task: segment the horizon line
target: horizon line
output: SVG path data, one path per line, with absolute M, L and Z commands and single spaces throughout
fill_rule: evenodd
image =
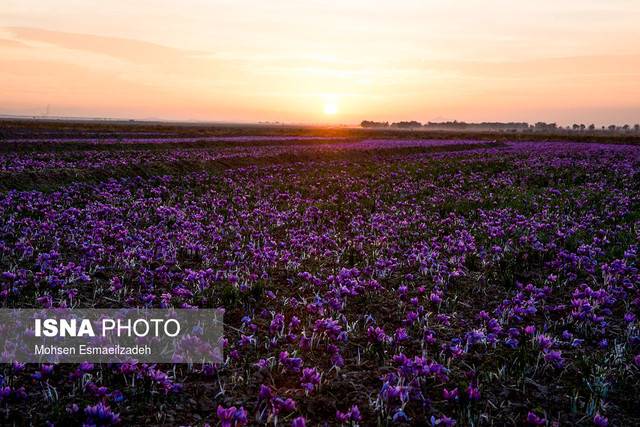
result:
M 175 124 L 230 125 L 278 126 L 307 126 L 312 127 L 316 126 L 329 127 L 351 127 L 360 128 L 362 121 L 369 121 L 382 123 L 387 122 L 390 124 L 394 123 L 403 122 L 416 121 L 412 119 L 403 119 L 396 122 L 385 120 L 373 120 L 363 119 L 360 123 L 335 123 L 270 121 L 218 120 L 185 119 L 157 118 L 152 117 L 148 118 L 116 117 L 84 116 L 52 115 L 33 115 L 0 113 L 0 120 L 12 119 L 27 120 L 41 120 L 62 121 L 66 120 L 89 121 L 118 122 L 161 123 Z M 531 126 L 537 123 L 556 124 L 559 130 L 563 130 L 567 127 L 575 124 L 594 125 L 597 130 L 613 125 L 617 127 L 627 125 L 633 127 L 636 123 L 608 123 L 610 124 L 580 122 L 578 121 L 570 123 L 561 123 L 557 121 L 547 121 L 539 120 L 527 121 L 513 120 L 505 121 L 495 120 L 469 121 L 454 119 L 442 119 L 438 121 L 429 120 L 425 122 L 419 122 L 423 126 L 429 123 L 436 123 L 436 124 L 456 122 L 469 125 L 487 123 L 526 123 Z

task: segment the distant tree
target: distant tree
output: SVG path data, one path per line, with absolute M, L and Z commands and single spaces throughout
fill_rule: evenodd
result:
M 534 127 L 535 130 L 540 131 L 554 131 L 558 129 L 558 127 L 556 123 L 537 122 Z
M 621 128 L 625 131 L 628 131 L 630 128 L 631 127 L 627 124 L 626 124 Z
M 585 124 L 580 124 L 580 130 L 583 131 L 587 128 L 586 127 Z
M 389 123 L 387 122 L 377 122 L 373 121 L 363 120 L 361 123 L 361 127 L 366 128 L 384 128 L 389 127 Z
M 595 126 L 594 124 L 590 124 L 588 128 L 591 132 L 592 131 L 595 130 Z
M 573 124 L 572 127 L 573 130 L 576 131 L 580 129 L 580 126 L 577 124 Z
M 529 124 L 525 122 L 487 122 L 473 123 L 475 122 L 467 123 L 468 122 L 453 120 L 455 121 L 439 122 L 429 122 L 423 125 L 424 128 L 442 130 L 476 130 L 499 131 L 514 131 L 527 129 L 529 128 Z
M 634 130 L 637 132 L 640 131 L 640 124 L 635 124 L 634 126 Z
M 615 131 L 617 127 L 616 125 L 611 125 L 608 127 L 609 131 Z
M 410 129 L 423 127 L 421 123 L 417 121 L 402 121 L 400 122 L 396 122 L 391 124 L 391 127 L 396 128 Z

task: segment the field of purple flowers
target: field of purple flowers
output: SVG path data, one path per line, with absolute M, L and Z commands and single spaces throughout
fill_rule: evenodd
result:
M 0 420 L 8 424 L 90 425 L 294 425 L 428 425 L 432 426 L 503 425 L 630 425 L 640 423 L 640 275 L 638 271 L 640 230 L 640 146 L 558 142 L 514 143 L 415 140 L 269 139 L 241 138 L 193 148 L 166 147 L 144 150 L 116 142 L 79 149 L 0 151 L 0 297 L 4 307 L 225 307 L 225 362 L 220 365 L 2 365 L 0 375 Z

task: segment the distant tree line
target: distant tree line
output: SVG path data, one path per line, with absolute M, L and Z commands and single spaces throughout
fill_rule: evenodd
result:
M 430 122 L 423 124 L 416 120 L 394 122 L 390 124 L 387 122 L 380 122 L 365 120 L 361 122 L 361 127 L 366 128 L 386 128 L 411 129 L 423 128 L 435 130 L 462 130 L 467 129 L 482 130 L 511 129 L 516 130 L 529 128 L 529 124 L 524 122 L 510 122 L 508 123 L 494 122 L 470 123 L 454 121 L 440 122 Z
M 364 120 L 361 123 L 361 127 L 364 128 L 388 128 L 389 126 L 389 122 L 380 122 Z
M 396 122 L 391 124 L 392 128 L 411 129 L 423 127 L 421 123 L 417 121 L 399 121 L 401 122 Z
M 577 131 L 578 132 L 589 131 L 593 132 L 598 131 L 621 132 L 621 133 L 640 132 L 640 124 L 636 124 L 632 126 L 628 124 L 621 125 L 617 125 L 613 124 L 608 126 L 602 126 L 598 129 L 594 124 L 587 125 L 574 123 L 574 124 L 565 128 L 567 130 Z
M 543 131 L 554 131 L 558 129 L 558 127 L 556 123 L 537 122 L 533 127 L 534 130 Z
M 435 129 L 447 129 L 460 130 L 470 129 L 479 130 L 505 130 L 509 129 L 513 130 L 524 129 L 529 129 L 529 124 L 525 122 L 509 122 L 505 123 L 501 122 L 490 122 L 472 123 L 453 121 L 449 121 L 445 122 L 429 122 L 423 126 L 426 128 Z
M 554 123 L 538 122 L 532 125 L 526 122 L 491 122 L 469 123 L 461 121 L 432 122 L 422 123 L 414 120 L 410 121 L 402 121 L 390 123 L 364 120 L 360 123 L 362 128 L 385 128 L 408 129 L 451 130 L 495 131 L 512 132 L 558 132 L 562 131 L 585 132 L 618 132 L 623 133 L 640 132 L 640 124 L 636 124 L 632 126 L 627 124 L 619 126 L 615 125 L 603 126 L 599 129 L 593 124 L 588 125 L 576 123 L 570 126 L 563 127 Z

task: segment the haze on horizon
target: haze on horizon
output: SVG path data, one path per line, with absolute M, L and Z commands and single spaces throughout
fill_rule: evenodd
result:
M 640 2 L 636 0 L 577 0 L 525 2 L 494 0 L 455 2 L 443 0 L 406 0 L 393 2 L 317 0 L 198 0 L 164 1 L 152 0 L 93 2 L 75 0 L 3 0 L 0 11 L 0 114 L 42 115 L 50 104 L 50 115 L 198 120 L 356 123 L 363 119 L 377 120 L 556 121 L 560 123 L 640 123 Z

